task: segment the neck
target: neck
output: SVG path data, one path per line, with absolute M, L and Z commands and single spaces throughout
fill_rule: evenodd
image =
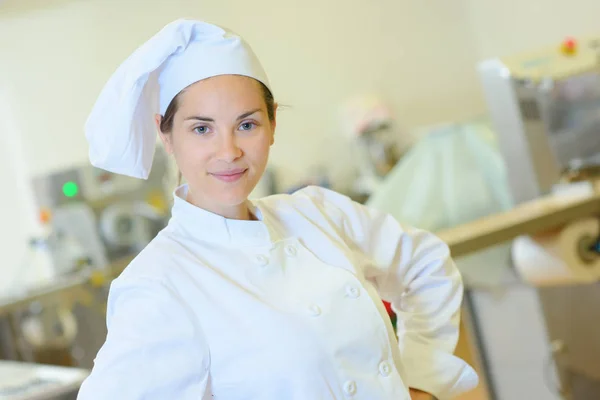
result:
M 246 201 L 238 205 L 228 206 L 220 206 L 212 205 L 202 199 L 195 196 L 189 191 L 185 200 L 194 205 L 205 210 L 221 216 L 227 219 L 238 220 L 256 220 L 256 218 L 250 211 L 250 210 Z

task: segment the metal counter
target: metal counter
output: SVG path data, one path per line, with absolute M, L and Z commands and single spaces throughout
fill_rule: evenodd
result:
M 78 391 L 81 384 L 89 374 L 88 370 L 74 368 L 70 368 L 24 363 L 9 361 L 0 361 L 0 400 L 59 400 L 75 399 Z
M 86 271 L 66 277 L 59 278 L 46 285 L 36 287 L 4 297 L 0 297 L 0 316 L 7 314 L 24 307 L 33 302 L 53 301 L 59 298 L 67 296 L 75 299 L 79 296 L 84 296 L 87 285 L 88 286 L 96 287 L 105 285 L 121 273 L 126 266 L 131 262 L 132 257 L 127 257 L 112 264 L 103 270 L 94 272 Z

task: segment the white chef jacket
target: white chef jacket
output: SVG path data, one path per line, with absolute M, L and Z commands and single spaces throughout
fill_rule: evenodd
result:
M 253 202 L 251 208 L 259 221 L 230 220 L 186 203 L 187 185 L 177 189 L 171 219 L 167 227 L 153 240 L 111 285 L 107 310 L 108 338 L 95 359 L 95 366 L 79 392 L 79 400 L 170 400 L 321 400 L 356 399 L 367 400 L 409 400 L 408 387 L 422 389 L 444 400 L 475 387 L 478 377 L 469 365 L 452 355 L 457 341 L 463 284 L 446 245 L 430 233 L 402 227 L 396 220 L 327 189 L 310 187 L 289 195 L 275 195 Z M 391 302 L 397 314 L 397 339 L 381 298 Z

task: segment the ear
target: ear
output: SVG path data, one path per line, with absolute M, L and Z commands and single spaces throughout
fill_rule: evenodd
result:
M 159 114 L 155 114 L 155 124 L 159 135 L 167 153 L 171 155 L 173 154 L 172 135 L 173 134 L 166 134 L 161 131 L 160 127 L 162 120 L 163 117 Z

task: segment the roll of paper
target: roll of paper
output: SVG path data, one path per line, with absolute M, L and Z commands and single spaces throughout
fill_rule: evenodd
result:
M 544 233 L 534 236 L 520 236 L 513 242 L 512 251 L 513 264 L 523 280 L 535 286 L 544 286 L 573 284 L 592 283 L 600 280 L 600 255 L 594 248 L 600 235 L 600 220 L 592 218 L 576 221 L 558 230 Z

